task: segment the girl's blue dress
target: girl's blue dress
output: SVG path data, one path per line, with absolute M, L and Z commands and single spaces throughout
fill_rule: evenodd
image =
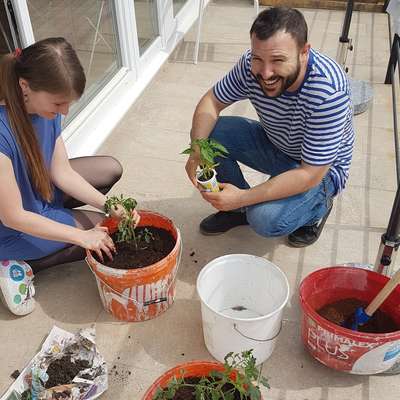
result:
M 58 222 L 72 226 L 76 226 L 71 211 L 63 207 L 63 193 L 55 187 L 54 199 L 50 204 L 45 202 L 35 191 L 31 183 L 23 155 L 14 135 L 11 130 L 5 106 L 0 106 L 0 152 L 10 158 L 13 166 L 16 181 L 20 190 L 24 209 L 41 215 Z M 19 260 L 29 260 L 41 258 L 69 246 L 65 243 L 38 238 L 6 227 L 0 222 L 0 260 L 14 259 Z M 53 155 L 56 141 L 61 133 L 61 114 L 53 120 L 48 120 L 37 115 L 31 115 L 32 123 L 36 132 L 46 165 L 49 169 Z

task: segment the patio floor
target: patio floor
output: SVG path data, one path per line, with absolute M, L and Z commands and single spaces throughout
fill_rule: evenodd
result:
M 235 0 L 212 2 L 206 10 L 198 65 L 192 64 L 195 30 L 191 30 L 98 152 L 113 155 L 121 161 L 125 168 L 124 175 L 112 192 L 133 195 L 141 207 L 157 211 L 173 219 L 182 232 L 184 247 L 178 278 L 176 301 L 172 308 L 156 319 L 140 323 L 119 323 L 103 310 L 94 278 L 83 261 L 42 272 L 35 278 L 37 307 L 32 314 L 22 318 L 14 317 L 0 306 L 0 394 L 12 383 L 11 373 L 16 369 L 21 370 L 37 351 L 53 324 L 72 332 L 95 323 L 99 350 L 105 357 L 110 368 L 109 389 L 101 398 L 105 400 L 126 399 L 140 399 L 147 387 L 162 373 L 176 364 L 195 359 L 212 359 L 205 347 L 202 334 L 200 305 L 195 286 L 198 273 L 207 262 L 219 256 L 232 253 L 246 253 L 264 257 L 278 265 L 287 275 L 291 290 L 290 300 L 284 312 L 284 325 L 273 354 L 264 365 L 263 374 L 270 379 L 271 388 L 264 398 L 279 400 L 377 400 L 398 398 L 399 376 L 355 376 L 333 371 L 321 365 L 305 352 L 301 343 L 299 323 L 298 285 L 305 276 L 319 267 L 351 262 L 374 263 L 381 236 L 387 225 L 396 188 L 395 159 L 394 153 L 391 87 L 383 84 L 389 55 L 389 39 L 387 15 L 354 12 L 350 34 L 354 41 L 354 51 L 349 56 L 349 74 L 355 78 L 367 80 L 374 85 L 374 102 L 367 112 L 355 117 L 356 143 L 350 177 L 346 191 L 335 200 L 334 209 L 318 242 L 305 249 L 288 248 L 285 238 L 267 239 L 258 236 L 247 227 L 237 228 L 224 235 L 210 238 L 200 235 L 197 226 L 201 219 L 213 211 L 188 181 L 184 169 L 186 157 L 179 154 L 188 143 L 193 111 L 202 94 L 227 72 L 249 44 L 248 33 L 253 16 L 251 2 Z M 311 46 L 336 58 L 344 12 L 338 11 L 303 9 L 309 25 Z M 241 102 L 227 109 L 225 115 L 240 115 L 256 118 L 249 102 Z M 246 169 L 249 180 L 255 184 L 264 178 L 258 174 Z

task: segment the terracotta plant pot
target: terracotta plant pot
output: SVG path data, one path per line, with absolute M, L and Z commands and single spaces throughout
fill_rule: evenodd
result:
M 158 388 L 163 388 L 167 386 L 170 380 L 174 377 L 199 377 L 206 376 L 212 371 L 224 371 L 224 365 L 218 362 L 200 361 L 192 361 L 190 362 L 181 364 L 174 367 L 167 371 L 163 374 L 151 385 L 143 396 L 142 400 L 153 400 Z M 235 379 L 237 372 L 233 371 L 230 379 Z M 262 400 L 262 396 L 259 398 Z
M 166 387 L 170 380 L 174 377 L 199 377 L 207 375 L 213 370 L 220 371 L 224 370 L 223 364 L 217 362 L 199 361 L 193 361 L 187 363 L 181 364 L 174 367 L 167 371 L 156 380 L 149 388 L 143 396 L 142 400 L 153 400 L 157 390 L 160 386 L 162 388 Z M 182 370 L 184 372 L 182 375 Z
M 164 229 L 171 233 L 176 242 L 174 247 L 168 255 L 154 264 L 139 269 L 119 269 L 111 268 L 97 261 L 88 250 L 86 261 L 96 278 L 100 296 L 105 310 L 111 313 L 115 318 L 126 321 L 142 321 L 154 318 L 168 309 L 173 303 L 175 296 L 175 288 L 176 278 L 181 256 L 182 247 L 180 231 L 175 226 L 171 220 L 164 216 L 154 212 L 142 210 L 138 212 L 141 218 L 139 226 L 149 226 Z M 108 227 L 110 233 L 115 233 L 119 222 L 112 218 L 105 218 L 103 225 Z

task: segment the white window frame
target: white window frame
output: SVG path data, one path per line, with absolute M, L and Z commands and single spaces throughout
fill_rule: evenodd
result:
M 63 136 L 70 157 L 75 157 L 95 154 L 120 120 L 139 96 L 169 56 L 184 35 L 197 20 L 200 0 L 188 0 L 174 19 L 173 12 L 173 0 L 156 0 L 159 31 L 159 35 L 140 57 L 135 13 L 134 0 L 114 0 L 122 67 L 115 75 L 68 125 L 63 131 Z M 31 45 L 35 40 L 26 0 L 12 0 L 14 10 L 23 47 Z
M 26 47 L 34 43 L 34 35 L 27 4 L 27 0 L 12 0 L 12 4 L 18 26 L 18 30 L 23 47 Z

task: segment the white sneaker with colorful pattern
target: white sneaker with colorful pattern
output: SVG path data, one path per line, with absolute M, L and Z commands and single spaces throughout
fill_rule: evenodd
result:
M 8 260 L 0 261 L 0 297 L 5 306 L 14 314 L 19 316 L 31 313 L 35 307 L 35 303 L 34 296 L 35 292 L 33 284 L 33 272 L 30 266 L 25 261 Z

